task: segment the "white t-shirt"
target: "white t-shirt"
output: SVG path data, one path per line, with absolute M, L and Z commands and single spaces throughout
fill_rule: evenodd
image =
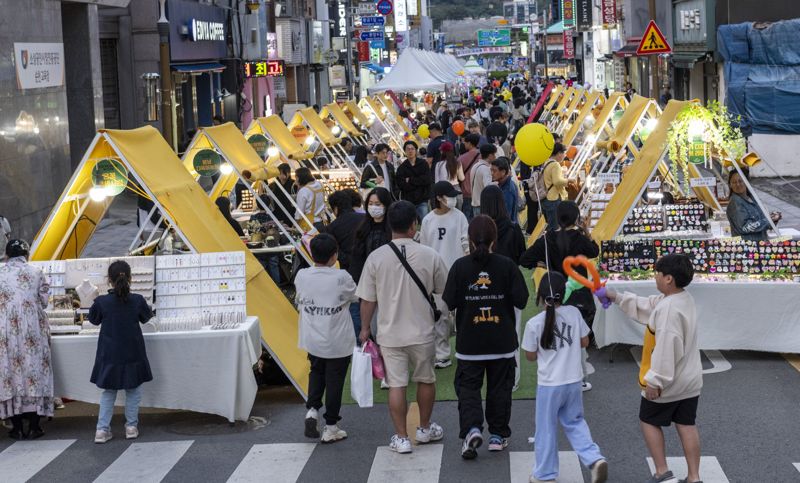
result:
M 353 323 L 349 310 L 350 303 L 359 300 L 355 295 L 356 285 L 347 271 L 331 267 L 315 267 L 300 269 L 295 278 L 297 308 L 299 315 L 299 328 L 298 347 L 317 357 L 328 358 L 340 358 L 350 356 L 356 343 Z
M 435 182 L 443 181 L 447 181 L 451 183 L 457 189 L 459 189 L 460 182 L 464 180 L 464 174 L 462 165 L 459 162 L 456 174 L 452 179 L 449 175 L 447 168 L 446 161 L 442 160 L 436 164 L 435 173 Z
M 521 346 L 523 350 L 537 353 L 537 364 L 538 384 L 544 386 L 555 386 L 571 384 L 582 380 L 582 354 L 580 341 L 582 337 L 588 336 L 590 329 L 583 319 L 579 310 L 572 306 L 562 306 L 557 308 L 554 340 L 556 349 L 542 349 L 541 344 L 541 337 L 545 322 L 545 310 L 528 321 L 526 325 Z
M 295 219 L 299 220 L 302 219 L 301 214 L 305 214 L 311 223 L 319 222 L 323 220 L 323 215 L 325 208 L 324 189 L 319 181 L 316 180 L 304 186 L 299 190 L 296 196 L 296 202 L 299 209 L 295 214 Z
M 448 270 L 457 259 L 469 254 L 468 222 L 464 214 L 456 209 L 451 209 L 446 214 L 440 215 L 433 210 L 422 219 L 419 242 L 434 249 L 442 258 Z
M 472 199 L 471 203 L 473 207 L 480 207 L 480 197 L 484 188 L 492 183 L 491 170 L 489 163 L 485 159 L 481 159 L 471 170 L 472 195 Z

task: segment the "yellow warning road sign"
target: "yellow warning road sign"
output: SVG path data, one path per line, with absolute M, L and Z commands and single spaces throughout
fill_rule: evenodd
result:
M 637 55 L 647 55 L 654 54 L 671 53 L 672 51 L 665 37 L 655 22 L 652 19 L 645 30 L 637 50 Z

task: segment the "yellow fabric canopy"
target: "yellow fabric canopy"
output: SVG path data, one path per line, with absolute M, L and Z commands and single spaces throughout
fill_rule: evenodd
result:
M 381 121 L 385 120 L 386 116 L 379 102 L 371 97 L 367 96 L 362 98 L 359 105 L 366 105 L 366 108 L 372 111 L 376 116 Z
M 557 101 L 562 93 L 563 89 L 564 89 L 562 85 L 558 84 L 553 88 L 547 101 L 542 112 L 546 112 L 552 110 Z
M 305 108 L 297 111 L 292 120 L 288 125 L 289 129 L 302 124 L 304 120 L 310 130 L 311 129 L 325 146 L 330 147 L 334 146 L 340 142 L 340 139 L 334 136 L 333 134 L 316 112 L 311 108 Z
M 377 94 L 376 97 L 388 110 L 388 116 L 392 116 L 392 118 L 409 137 L 407 138 L 410 140 L 416 141 L 419 146 L 420 140 L 409 127 L 399 113 L 394 102 L 390 97 Z
M 321 109 L 320 115 L 324 118 L 329 116 L 333 117 L 334 121 L 350 136 L 360 136 L 361 133 L 346 115 L 339 105 L 335 103 L 331 103 Z
M 623 177 L 611 199 L 606 209 L 601 216 L 592 232 L 593 238 L 598 241 L 604 241 L 613 238 L 633 205 L 638 199 L 644 186 L 650 179 L 651 174 L 655 171 L 665 152 L 668 128 L 682 109 L 687 105 L 689 101 L 682 101 L 670 100 L 660 117 L 656 126 L 647 138 L 627 173 Z
M 569 87 L 561 98 L 555 110 L 555 114 L 560 115 L 565 109 L 572 97 L 575 91 L 574 87 Z
M 587 92 L 583 89 L 577 89 L 574 94 L 572 99 L 568 106 L 565 110 L 561 115 L 563 118 L 567 118 L 573 113 L 577 110 L 578 105 L 584 97 Z
M 606 141 L 597 143 L 598 147 L 603 148 L 615 153 L 625 146 L 636 128 L 639 121 L 642 115 L 649 106 L 652 100 L 638 95 L 634 95 L 632 100 L 626 108 L 614 131 L 613 135 Z
M 272 116 L 258 118 L 252 122 L 247 131 L 247 136 L 258 133 L 263 134 L 274 142 L 284 156 L 291 160 L 301 161 L 312 158 L 313 154 L 306 152 L 303 148 L 297 141 L 277 114 Z
M 353 100 L 348 100 L 345 104 L 345 110 L 349 112 L 358 122 L 364 128 L 368 127 L 369 122 L 367 117 L 357 103 Z
M 590 134 L 598 136 L 606 126 L 609 120 L 612 116 L 615 110 L 616 106 L 624 100 L 624 94 L 620 92 L 613 92 L 605 102 L 597 118 L 595 123 L 592 127 Z
M 157 130 L 148 126 L 129 131 L 113 130 L 99 131 L 91 147 L 35 241 L 31 259 L 42 260 L 73 258 L 80 254 L 94 229 L 81 229 L 76 236 L 69 236 L 69 224 L 73 206 L 68 197 L 72 195 L 86 195 L 91 187 L 91 170 L 95 160 L 115 155 L 142 183 L 144 190 L 154 197 L 189 243 L 199 253 L 244 251 L 246 256 L 247 298 L 247 314 L 259 316 L 263 339 L 298 390 L 305 396 L 308 384 L 308 364 L 306 353 L 298 349 L 298 314 L 283 294 L 270 279 L 257 259 L 248 252 L 239 238 L 202 188 L 195 181 Z M 98 224 L 107 205 L 91 202 L 86 212 Z M 57 244 L 65 235 L 72 239 L 69 249 L 60 253 L 54 253 Z
M 580 111 L 563 138 L 563 144 L 566 146 L 570 146 L 577 135 L 584 121 L 591 113 L 596 102 L 601 96 L 600 92 L 594 91 L 587 94 L 586 101 Z

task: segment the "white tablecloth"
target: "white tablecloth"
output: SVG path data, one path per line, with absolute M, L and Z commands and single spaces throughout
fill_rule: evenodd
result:
M 220 415 L 232 422 L 236 420 L 247 420 L 255 400 L 257 387 L 252 368 L 261 354 L 260 328 L 257 317 L 249 317 L 238 329 L 151 333 L 144 334 L 147 353 L 154 379 L 143 385 L 142 406 L 193 411 Z M 89 381 L 94 363 L 97 343 L 97 335 L 77 335 L 73 336 L 54 336 L 52 342 L 52 358 L 56 396 L 98 404 L 102 391 Z M 124 403 L 124 391 L 119 391 L 117 405 Z
M 700 350 L 750 350 L 770 352 L 800 353 L 800 283 L 762 282 L 736 283 L 696 281 L 689 284 L 688 291 L 693 295 L 697 307 L 698 329 L 698 342 Z M 632 320 L 615 305 L 605 311 L 598 303 L 593 329 L 599 347 L 617 343 L 639 345 L 643 343 L 644 326 Z M 641 296 L 658 294 L 654 281 L 608 281 L 607 286 L 618 292 L 629 291 Z

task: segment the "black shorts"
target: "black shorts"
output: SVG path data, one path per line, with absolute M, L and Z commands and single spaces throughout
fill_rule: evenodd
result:
M 691 426 L 695 425 L 699 396 L 667 403 L 661 403 L 650 401 L 643 397 L 641 399 L 639 417 L 641 421 L 654 426 L 669 427 L 673 421 L 677 424 Z

